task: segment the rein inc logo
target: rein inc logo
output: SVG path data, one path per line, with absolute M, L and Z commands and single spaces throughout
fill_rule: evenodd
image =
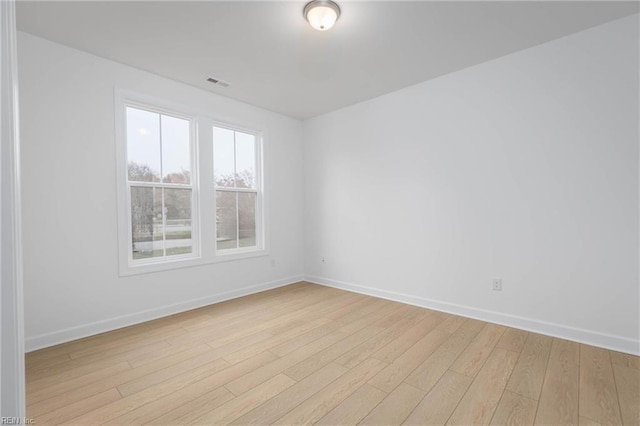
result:
M 35 419 L 24 417 L 6 417 L 2 416 L 4 417 L 0 417 L 0 424 L 3 425 L 32 425 L 36 424 L 36 423 Z

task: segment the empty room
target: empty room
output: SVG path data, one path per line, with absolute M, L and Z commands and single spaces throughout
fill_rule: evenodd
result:
M 640 1 L 56 1 L 4 0 L 0 2 L 1 221 L 0 366 L 2 425 L 221 425 L 312 424 L 337 425 L 640 425 Z

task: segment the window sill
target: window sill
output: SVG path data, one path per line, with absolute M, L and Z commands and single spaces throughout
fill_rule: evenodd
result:
M 234 261 L 268 256 L 269 252 L 265 249 L 242 252 L 238 252 L 226 254 L 220 254 L 214 257 L 205 258 L 201 257 L 194 257 L 165 260 L 155 263 L 146 263 L 131 265 L 120 265 L 119 276 L 129 276 L 150 273 L 160 272 L 203 265 Z

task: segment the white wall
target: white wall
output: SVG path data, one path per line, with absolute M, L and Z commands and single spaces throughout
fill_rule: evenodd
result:
M 638 46 L 638 15 L 594 28 L 307 121 L 304 125 L 305 161 L 306 274 L 313 281 L 370 293 L 638 353 L 639 315 Z M 502 277 L 504 290 L 500 293 L 491 291 L 491 279 Z
M 303 273 L 301 125 L 298 121 L 43 40 L 25 33 L 19 33 L 19 67 L 22 120 L 25 299 L 27 350 L 94 333 L 248 292 L 300 280 Z M 126 277 L 118 276 L 114 116 L 114 87 L 133 91 L 211 112 L 211 116 L 220 120 L 257 126 L 268 134 L 265 144 L 266 223 L 270 256 Z

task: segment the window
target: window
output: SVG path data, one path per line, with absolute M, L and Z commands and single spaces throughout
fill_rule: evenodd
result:
M 116 91 L 116 111 L 117 135 L 120 273 L 124 275 L 162 270 L 213 262 L 241 259 L 247 257 L 266 255 L 263 221 L 262 165 L 261 161 L 262 137 L 260 132 L 218 122 L 202 114 L 139 95 Z
M 215 126 L 213 130 L 214 158 L 214 176 L 216 207 L 216 251 L 223 252 L 239 251 L 248 248 L 254 248 L 258 245 L 256 215 L 259 192 L 258 187 L 259 182 L 256 164 L 256 135 Z
M 191 180 L 192 163 L 191 159 L 192 143 L 190 120 L 136 107 L 126 106 L 127 183 L 131 221 L 131 260 L 141 260 L 193 254 L 192 232 L 193 214 L 193 188 Z

